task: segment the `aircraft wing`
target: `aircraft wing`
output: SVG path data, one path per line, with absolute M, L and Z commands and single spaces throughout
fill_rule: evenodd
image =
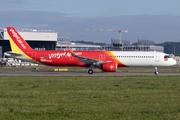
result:
M 104 62 L 99 60 L 88 58 L 76 56 L 73 57 L 77 57 L 78 59 L 76 60 L 79 60 L 84 63 L 87 64 L 101 63 Z
M 76 60 L 79 60 L 84 63 L 87 64 L 96 64 L 103 63 L 106 61 L 103 61 L 95 59 L 89 58 L 78 56 L 71 50 L 69 46 L 67 46 L 73 57 L 79 58 Z

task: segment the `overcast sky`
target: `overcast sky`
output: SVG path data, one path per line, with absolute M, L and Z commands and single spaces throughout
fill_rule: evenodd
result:
M 18 28 L 38 29 L 53 30 L 58 33 L 58 36 L 65 37 L 70 37 L 71 40 L 84 40 L 89 41 L 110 43 L 111 38 L 119 38 L 119 33 L 117 32 L 84 31 L 83 28 L 96 29 L 109 29 L 128 30 L 128 33 L 122 33 L 122 39 L 129 40 L 133 43 L 137 41 L 137 38 L 141 38 L 146 39 L 153 40 L 157 43 L 161 43 L 167 41 L 175 42 L 179 42 L 180 38 L 180 0 L 116 0 L 0 0 L 0 28 L 4 28 L 8 26 L 12 26 Z

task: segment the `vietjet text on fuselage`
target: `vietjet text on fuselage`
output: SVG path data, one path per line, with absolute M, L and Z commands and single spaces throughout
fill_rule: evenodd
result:
M 176 62 L 174 58 L 167 54 L 159 52 L 153 51 L 155 52 L 139 52 L 131 51 L 133 52 L 123 51 L 72 51 L 68 46 L 68 51 L 55 51 L 43 50 L 41 51 L 32 49 L 16 30 L 14 27 L 7 27 L 10 43 L 12 51 L 6 53 L 20 59 L 28 60 L 52 66 L 75 66 L 90 67 L 90 68 L 88 72 L 89 74 L 93 74 L 93 68 L 97 67 L 101 69 L 105 72 L 116 72 L 118 66 L 119 67 L 147 67 L 151 66 L 157 68 L 155 67 L 164 66 L 171 66 L 176 64 Z M 156 68 L 155 74 L 159 74 L 158 73 Z

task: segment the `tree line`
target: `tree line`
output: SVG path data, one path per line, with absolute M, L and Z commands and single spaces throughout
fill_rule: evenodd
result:
M 180 56 L 180 42 L 166 42 L 158 44 L 155 45 L 162 46 L 164 47 L 164 52 L 168 54 L 175 54 L 176 56 Z

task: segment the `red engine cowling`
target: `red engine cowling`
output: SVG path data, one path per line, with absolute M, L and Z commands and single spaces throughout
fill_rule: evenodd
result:
M 108 62 L 106 63 L 102 63 L 99 68 L 103 70 L 101 71 L 108 72 L 116 72 L 117 68 L 117 63 L 115 62 Z

